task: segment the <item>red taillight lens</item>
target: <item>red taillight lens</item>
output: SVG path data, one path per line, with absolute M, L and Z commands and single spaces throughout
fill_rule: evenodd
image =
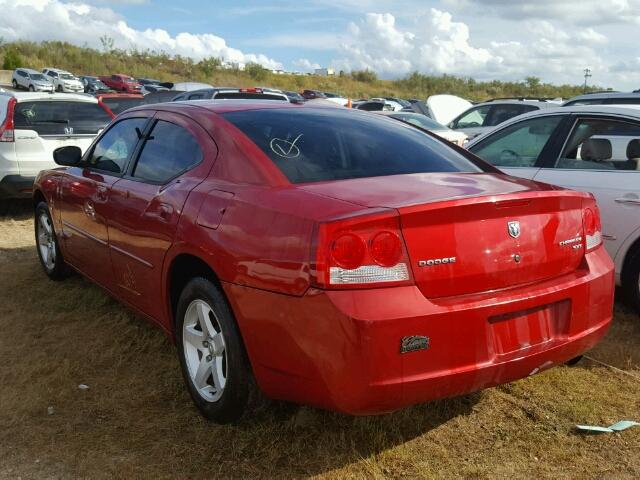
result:
M 371 241 L 370 246 L 370 251 L 372 259 L 379 265 L 386 267 L 390 267 L 396 265 L 399 261 L 402 255 L 402 244 L 398 236 L 394 233 L 388 231 L 384 231 L 375 235 Z
M 0 142 L 15 142 L 14 121 L 14 113 L 16 102 L 17 102 L 15 98 L 10 98 L 8 104 L 7 108 L 6 117 L 4 121 L 0 126 Z
M 347 233 L 340 236 L 334 241 L 331 247 L 331 257 L 339 267 L 346 269 L 355 269 L 362 265 L 366 250 L 366 246 L 362 238 L 354 234 Z
M 412 283 L 409 260 L 401 233 L 397 214 L 385 210 L 374 214 L 361 215 L 320 224 L 317 231 L 317 243 L 315 263 L 312 273 L 314 285 L 321 288 L 368 288 L 382 286 L 408 285 Z
M 588 252 L 593 250 L 602 244 L 602 239 L 600 213 L 598 207 L 594 204 L 583 209 L 583 225 L 585 237 L 585 251 Z

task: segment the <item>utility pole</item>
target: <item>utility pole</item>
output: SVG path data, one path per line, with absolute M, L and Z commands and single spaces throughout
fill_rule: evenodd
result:
M 592 77 L 591 71 L 590 68 L 585 68 L 584 71 L 584 87 L 583 92 L 586 93 L 587 91 L 587 84 L 588 78 Z

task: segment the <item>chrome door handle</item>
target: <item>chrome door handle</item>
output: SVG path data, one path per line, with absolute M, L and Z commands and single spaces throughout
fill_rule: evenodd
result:
M 640 206 L 640 198 L 635 198 L 631 197 L 627 198 L 628 197 L 623 197 L 621 198 L 615 199 L 616 203 L 632 205 L 636 205 Z
M 93 219 L 95 219 L 96 211 L 95 213 L 95 208 L 92 203 L 88 202 L 86 202 L 84 206 L 84 211 L 86 215 Z

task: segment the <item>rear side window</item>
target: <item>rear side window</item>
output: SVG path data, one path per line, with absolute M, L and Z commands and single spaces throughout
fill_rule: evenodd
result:
M 197 141 L 191 133 L 182 127 L 159 119 L 149 135 L 142 150 L 133 173 L 133 177 L 154 183 L 165 183 L 197 165 L 203 160 L 203 154 Z
M 492 106 L 488 105 L 478 107 L 474 108 L 464 113 L 457 119 L 452 122 L 452 128 L 457 129 L 483 127 Z
M 223 117 L 242 131 L 264 152 L 292 183 L 298 183 L 430 172 L 481 172 L 481 168 L 453 149 L 423 132 L 410 126 L 374 115 L 356 111 L 328 108 L 324 109 L 269 109 L 223 113 Z
M 40 135 L 95 135 L 110 122 L 111 118 L 98 103 L 58 101 L 33 101 L 31 102 L 21 102 L 16 105 L 14 119 L 16 129 L 34 130 Z
M 115 115 L 119 114 L 130 108 L 132 108 L 144 104 L 145 102 L 144 98 L 112 97 L 114 98 L 103 98 L 102 101 Z
M 124 172 L 128 161 L 132 154 L 137 144 L 147 122 L 147 118 L 130 118 L 118 122 L 109 129 L 96 144 L 87 162 L 89 167 L 108 172 L 118 175 Z

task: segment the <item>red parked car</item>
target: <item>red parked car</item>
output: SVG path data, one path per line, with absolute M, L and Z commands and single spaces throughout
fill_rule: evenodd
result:
M 97 96 L 98 101 L 109 114 L 113 118 L 128 109 L 145 104 L 145 96 L 141 94 L 113 93 L 108 93 L 106 94 L 102 94 Z
M 34 190 L 37 249 L 45 273 L 53 279 L 62 279 L 69 267 L 80 272 L 165 330 L 176 341 L 184 378 L 194 402 L 206 417 L 222 423 L 239 419 L 258 387 L 266 396 L 356 414 L 375 414 L 438 398 L 458 395 L 522 378 L 579 357 L 604 335 L 612 318 L 614 267 L 602 244 L 598 209 L 591 195 L 507 176 L 465 151 L 412 126 L 365 112 L 288 103 L 227 100 L 223 102 L 169 103 L 135 108 L 116 118 L 84 154 L 71 145 L 57 150 L 54 159 L 64 167 L 39 174 Z
M 140 93 L 142 86 L 136 79 L 127 75 L 121 74 L 113 74 L 115 75 L 100 76 L 99 79 L 106 85 L 110 88 L 117 91 L 121 92 L 136 93 Z

